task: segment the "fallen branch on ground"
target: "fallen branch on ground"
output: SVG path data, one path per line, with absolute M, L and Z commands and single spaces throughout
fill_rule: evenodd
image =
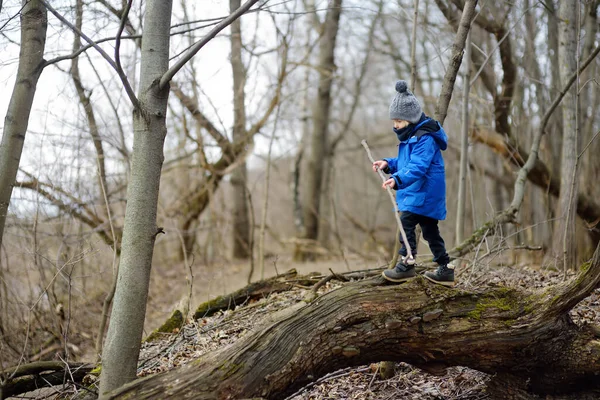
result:
M 58 361 L 40 361 L 8 368 L 3 371 L 4 378 L 0 381 L 0 400 L 2 400 L 45 387 L 49 387 L 62 384 L 69 382 L 81 382 L 84 376 L 88 374 L 95 366 L 91 364 L 79 363 L 66 363 Z

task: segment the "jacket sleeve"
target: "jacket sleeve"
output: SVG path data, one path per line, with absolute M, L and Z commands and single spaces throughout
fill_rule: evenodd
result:
M 382 159 L 388 163 L 388 167 L 387 168 L 382 170 L 384 173 L 389 174 L 393 174 L 397 172 L 397 158 L 384 158 Z
M 438 147 L 433 137 L 426 135 L 421 137 L 411 152 L 410 161 L 405 165 L 394 173 L 394 177 L 400 184 L 398 189 L 403 189 L 411 185 L 423 177 L 427 172 Z

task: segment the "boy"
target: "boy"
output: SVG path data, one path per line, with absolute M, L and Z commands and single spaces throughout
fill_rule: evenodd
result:
M 390 118 L 393 122 L 393 129 L 399 140 L 397 158 L 384 158 L 373 163 L 373 171 L 379 169 L 392 176 L 382 184 L 383 188 L 389 187 L 396 190 L 396 201 L 401 214 L 401 222 L 413 255 L 417 254 L 415 230 L 417 223 L 421 226 L 423 237 L 427 242 L 439 267 L 436 272 L 426 272 L 424 276 L 432 282 L 447 286 L 454 286 L 454 269 L 448 267 L 449 257 L 446 251 L 444 241 L 440 235 L 437 221 L 446 219 L 445 171 L 443 158 L 441 152 L 447 148 L 447 136 L 439 123 L 424 114 L 417 99 L 408 89 L 405 81 L 400 80 L 395 84 L 396 93 L 389 109 Z M 401 260 L 394 268 L 383 271 L 383 278 L 393 282 L 403 282 L 415 277 L 414 259 L 407 259 L 406 245 L 400 236 L 400 241 L 403 245 L 400 251 Z

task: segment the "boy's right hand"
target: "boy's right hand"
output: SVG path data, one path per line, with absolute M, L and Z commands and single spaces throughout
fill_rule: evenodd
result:
M 388 166 L 388 165 L 387 161 L 383 160 L 378 160 L 374 162 L 373 163 L 373 171 L 377 172 L 378 169 L 383 170 L 385 170 Z

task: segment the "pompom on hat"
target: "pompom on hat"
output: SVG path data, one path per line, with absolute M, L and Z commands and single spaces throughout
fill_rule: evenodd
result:
M 408 88 L 406 81 L 402 80 L 398 80 L 395 85 L 396 93 L 390 105 L 389 111 L 390 119 L 404 120 L 414 124 L 420 120 L 422 113 L 422 109 L 418 100 Z

